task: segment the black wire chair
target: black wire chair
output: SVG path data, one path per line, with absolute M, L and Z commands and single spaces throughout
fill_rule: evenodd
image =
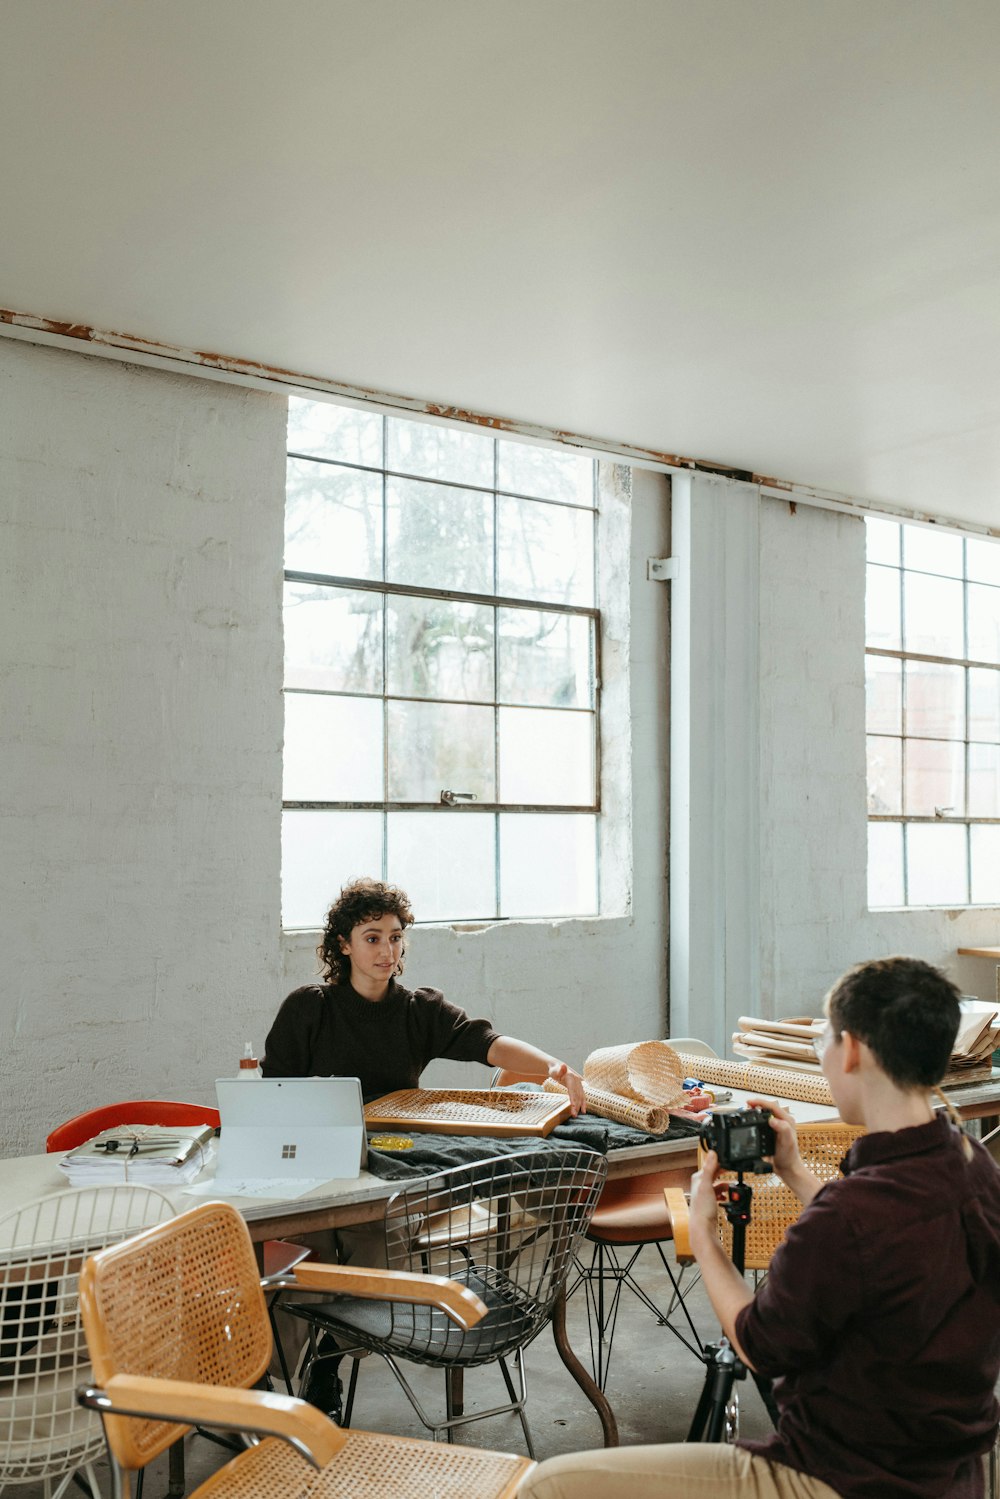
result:
M 524 1408 L 527 1394 L 523 1353 L 547 1322 L 573 1263 L 574 1250 L 584 1236 L 606 1176 L 606 1160 L 589 1149 L 554 1147 L 517 1152 L 443 1171 L 399 1190 L 388 1202 L 385 1223 L 386 1266 L 392 1270 L 408 1270 L 444 1276 L 468 1286 L 485 1302 L 489 1313 L 470 1331 L 462 1332 L 435 1308 L 342 1296 L 317 1301 L 285 1302 L 285 1310 L 309 1323 L 310 1346 L 302 1384 L 310 1382 L 312 1363 L 366 1350 L 384 1358 L 423 1425 L 438 1439 L 453 1441 L 456 1427 L 497 1414 L 518 1413 L 530 1456 L 535 1456 Z M 463 1377 L 466 1368 L 498 1362 L 510 1399 L 505 1404 L 469 1413 L 464 1412 Z M 428 1416 L 400 1368 L 400 1361 L 440 1368 L 446 1372 L 446 1412 L 443 1420 Z M 355 1362 L 344 1423 L 350 1424 L 357 1373 Z M 508 1367 L 509 1358 L 517 1371 L 517 1386 Z

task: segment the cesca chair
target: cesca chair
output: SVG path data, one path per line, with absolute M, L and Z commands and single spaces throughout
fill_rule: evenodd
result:
M 152 1188 L 131 1184 L 70 1189 L 39 1198 L 0 1218 L 0 1487 L 40 1482 L 47 1499 L 59 1499 L 79 1472 L 85 1473 L 92 1495 L 100 1494 L 93 1465 L 105 1446 L 99 1421 L 76 1401 L 77 1386 L 91 1378 L 90 1362 L 79 1314 L 77 1282 L 83 1260 L 95 1250 L 173 1216 L 173 1209 L 166 1196 Z
M 438 1309 L 425 1305 L 405 1306 L 343 1294 L 322 1302 L 285 1302 L 285 1310 L 310 1323 L 310 1357 L 302 1376 L 308 1381 L 311 1361 L 345 1356 L 363 1348 L 384 1359 L 423 1425 L 437 1438 L 452 1442 L 458 1426 L 507 1412 L 519 1415 L 529 1455 L 535 1455 L 524 1407 L 527 1395 L 524 1350 L 551 1319 L 606 1177 L 606 1160 L 589 1149 L 553 1146 L 535 1151 L 518 1151 L 446 1170 L 404 1187 L 388 1200 L 385 1219 L 386 1264 L 409 1274 L 431 1271 L 467 1288 L 486 1306 L 484 1317 L 467 1330 L 448 1322 Z M 507 1403 L 472 1412 L 464 1411 L 464 1370 L 497 1362 L 510 1399 Z M 432 1367 L 445 1372 L 445 1416 L 432 1417 L 425 1411 L 400 1367 L 401 1361 Z M 304 1266 L 295 1273 L 300 1285 L 311 1286 L 312 1267 Z M 351 1420 L 354 1374 L 345 1419 Z M 508 1358 L 517 1372 L 517 1388 L 508 1367 Z M 321 1346 L 317 1340 L 321 1332 L 330 1336 Z
M 531 1461 L 480 1449 L 448 1448 L 424 1441 L 338 1428 L 318 1409 L 296 1398 L 252 1389 L 271 1359 L 271 1333 L 249 1233 L 238 1213 L 229 1204 L 209 1202 L 88 1259 L 80 1278 L 80 1304 L 94 1371 L 94 1384 L 78 1392 L 81 1404 L 102 1414 L 117 1499 L 128 1494 L 127 1475 L 143 1468 L 196 1424 L 246 1434 L 249 1445 L 197 1488 L 189 1499 L 298 1499 L 309 1491 L 329 1499 L 352 1499 L 361 1493 L 391 1494 L 396 1499 L 512 1499 Z M 414 1319 L 428 1308 L 463 1336 L 485 1317 L 488 1309 L 470 1289 L 438 1277 L 310 1263 L 294 1272 L 329 1294 L 342 1291 L 355 1303 L 369 1297 Z

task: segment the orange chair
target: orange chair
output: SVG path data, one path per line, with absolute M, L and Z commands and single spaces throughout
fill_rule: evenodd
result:
M 671 1220 L 664 1201 L 664 1189 L 676 1179 L 676 1172 L 662 1171 L 645 1175 L 609 1180 L 603 1188 L 585 1237 L 593 1247 L 589 1264 L 576 1257 L 577 1279 L 570 1285 L 568 1296 L 585 1287 L 594 1378 L 600 1389 L 605 1390 L 621 1294 L 625 1286 L 699 1359 L 702 1342 L 682 1295 L 681 1275 L 675 1275 L 662 1246 L 672 1240 Z M 672 1286 L 669 1304 L 665 1310 L 656 1304 L 632 1272 L 645 1246 L 654 1245 Z M 509 1086 L 524 1081 L 540 1081 L 517 1072 L 497 1068 L 490 1081 L 493 1087 Z M 680 1310 L 690 1331 L 690 1338 L 671 1319 Z
M 137 1099 L 104 1105 L 85 1111 L 53 1129 L 46 1139 L 46 1153 L 62 1152 L 75 1149 L 106 1129 L 125 1124 L 194 1125 L 205 1124 L 218 1129 L 220 1122 L 219 1110 L 207 1106 L 174 1101 Z

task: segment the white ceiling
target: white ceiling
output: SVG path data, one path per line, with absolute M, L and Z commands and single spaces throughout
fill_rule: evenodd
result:
M 988 0 L 246 0 L 3 0 L 0 40 L 0 307 L 262 362 L 322 378 L 726 464 L 875 501 L 1000 527 L 1000 4 Z

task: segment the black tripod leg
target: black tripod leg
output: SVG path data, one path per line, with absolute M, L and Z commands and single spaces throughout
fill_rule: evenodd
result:
M 687 1438 L 687 1442 L 717 1442 L 721 1440 L 724 1428 L 726 1412 L 732 1393 L 736 1370 L 731 1362 L 720 1366 L 713 1356 L 707 1364 L 704 1384 Z

